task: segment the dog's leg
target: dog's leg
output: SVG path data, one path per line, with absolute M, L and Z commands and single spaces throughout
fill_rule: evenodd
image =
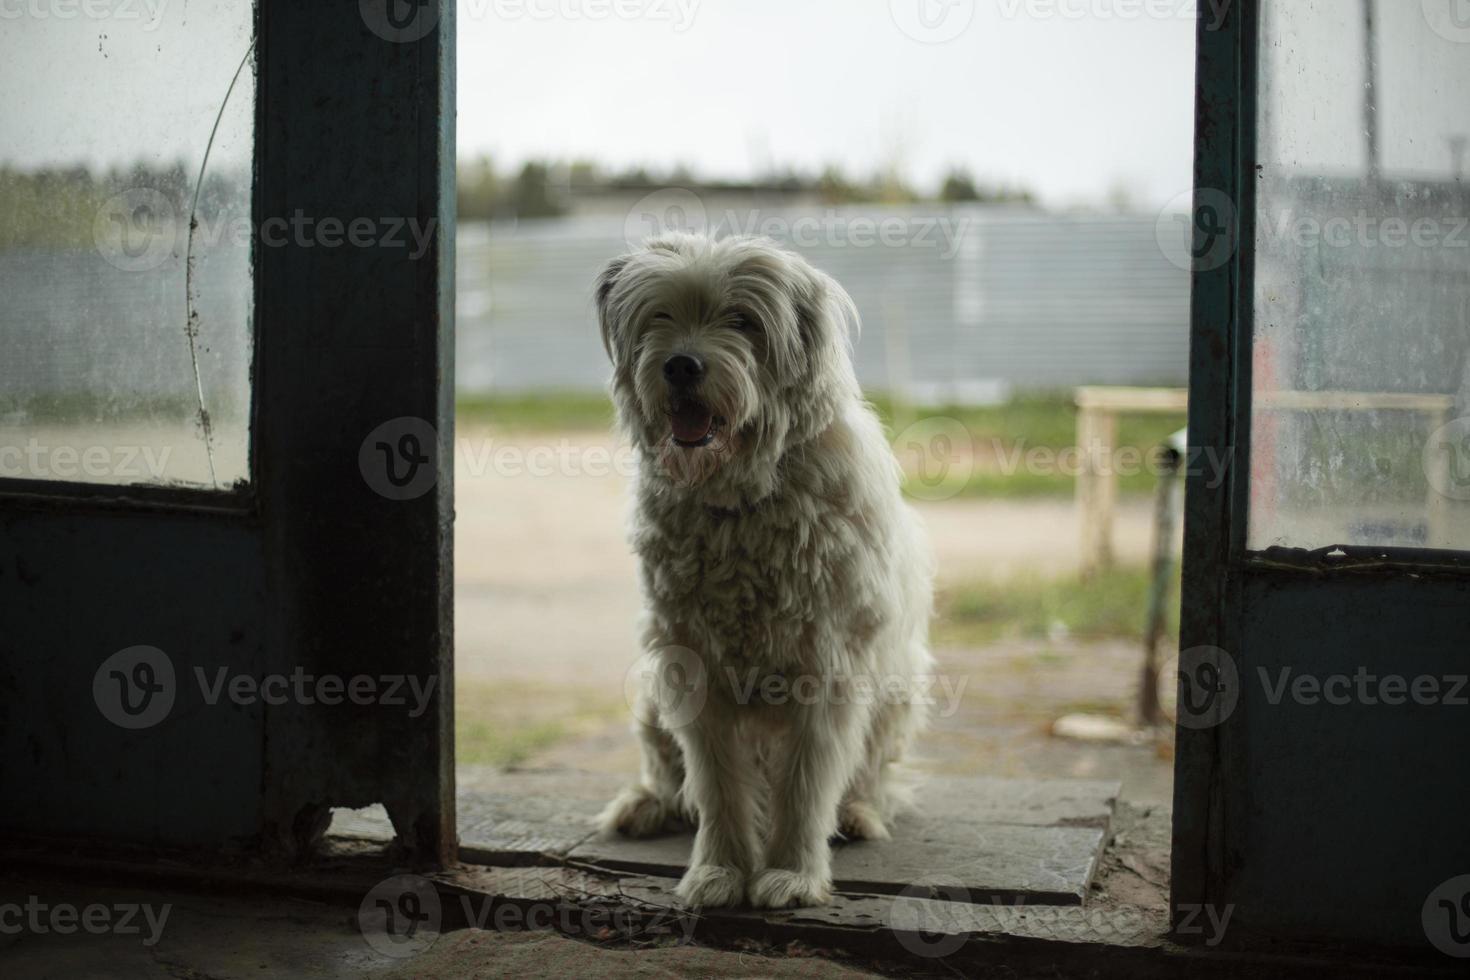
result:
M 829 840 L 837 829 L 839 803 L 862 757 L 865 742 L 864 731 L 872 706 L 851 703 L 852 698 L 828 698 L 794 709 L 784 759 L 778 762 L 773 787 L 771 835 L 766 854 L 766 869 L 752 882 L 751 905 L 766 908 L 802 907 L 825 904 L 831 898 L 831 859 Z
M 699 823 L 689 867 L 675 892 L 684 903 L 696 907 L 721 907 L 739 904 L 745 897 L 748 880 L 757 869 L 759 854 L 755 833 L 756 808 L 759 797 L 758 780 L 750 747 L 735 729 L 736 718 L 711 701 L 693 722 L 680 728 L 675 735 L 684 754 L 686 773 L 684 788 L 685 801 L 695 812 Z
M 875 731 L 870 736 L 857 772 L 841 803 L 838 821 L 838 832 L 848 840 L 889 840 L 890 836 L 885 820 L 888 810 L 886 795 L 886 774 L 887 754 L 886 747 Z
M 900 778 L 896 770 L 915 732 L 924 725 L 928 712 L 921 698 L 906 697 L 879 703 L 870 724 L 863 758 L 845 795 L 839 813 L 839 831 L 844 837 L 854 840 L 890 840 L 888 822 L 911 803 L 911 786 Z
M 635 711 L 634 731 L 639 740 L 641 760 L 640 782 L 624 789 L 602 812 L 597 820 L 604 834 L 616 833 L 635 838 L 652 836 L 677 827 L 680 819 L 688 817 L 680 802 L 684 773 L 682 754 L 672 735 L 659 725 L 655 698 L 644 692 L 639 694 L 639 703 Z

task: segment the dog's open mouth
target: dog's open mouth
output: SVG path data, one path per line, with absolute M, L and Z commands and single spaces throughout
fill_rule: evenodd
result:
M 679 446 L 688 449 L 698 448 L 708 445 L 714 438 L 719 426 L 719 420 L 708 406 L 696 399 L 686 398 L 675 401 L 671 408 L 670 415 L 673 441 Z

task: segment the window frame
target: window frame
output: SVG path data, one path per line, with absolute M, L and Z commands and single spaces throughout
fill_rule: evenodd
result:
M 310 853 L 332 808 L 385 804 L 407 857 L 418 867 L 444 866 L 456 860 L 453 688 L 455 9 L 447 0 L 429 0 L 437 20 L 422 37 L 395 42 L 373 29 L 359 4 L 256 0 L 256 110 L 252 205 L 255 225 L 270 214 L 417 219 L 436 222 L 416 257 L 386 241 L 329 251 L 296 244 L 253 249 L 254 291 L 249 485 L 228 490 L 29 481 L 0 481 L 0 605 L 13 613 L 0 654 L 0 675 L 16 682 L 15 714 L 0 747 L 17 760 L 16 778 L 0 782 L 0 836 L 14 834 L 224 850 L 241 845 L 286 859 Z M 179 706 L 153 728 L 123 732 L 100 713 L 90 681 L 108 654 L 143 642 L 167 653 L 179 678 L 222 667 L 246 675 L 411 675 L 436 684 L 428 709 L 415 717 L 385 704 L 255 703 L 237 710 L 214 710 L 193 683 L 178 683 Z M 413 416 L 436 427 L 435 484 L 413 499 L 390 499 L 373 488 L 359 466 L 361 442 L 384 421 Z M 69 737 L 93 747 L 81 756 L 65 751 Z M 159 807 L 158 800 L 193 800 L 189 807 Z

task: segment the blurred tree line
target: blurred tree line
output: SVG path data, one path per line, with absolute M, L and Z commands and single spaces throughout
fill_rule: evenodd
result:
M 31 247 L 75 247 L 94 243 L 94 223 L 106 203 L 114 196 L 140 188 L 158 192 L 173 213 L 163 218 L 184 221 L 193 203 L 194 174 L 181 160 L 163 164 L 142 161 L 97 172 L 83 165 L 23 170 L 0 164 L 0 248 Z M 249 173 L 214 172 L 205 177 L 199 196 L 198 219 L 215 222 L 226 208 L 250 199 L 240 192 L 248 185 Z
M 683 167 L 657 174 L 640 167 L 611 172 L 590 161 L 527 161 L 517 170 L 501 172 L 490 157 L 482 156 L 460 164 L 458 176 L 458 216 L 465 220 L 498 220 L 553 217 L 570 213 L 578 197 L 625 192 L 647 193 L 665 187 L 679 187 L 695 192 L 762 192 L 792 195 L 809 194 L 829 205 L 980 202 L 1035 205 L 1034 195 L 1027 189 L 979 183 L 965 168 L 952 168 L 935 189 L 925 192 L 891 169 L 861 178 L 850 175 L 834 165 L 813 176 L 789 170 L 748 181 L 718 181 L 701 179 Z
M 645 194 L 664 187 L 679 187 L 694 191 L 810 196 L 826 205 L 984 202 L 1032 205 L 1034 197 L 1025 189 L 982 184 L 963 168 L 954 168 L 930 191 L 919 190 L 893 169 L 858 178 L 833 165 L 814 176 L 787 171 L 748 181 L 706 181 L 681 167 L 657 174 L 640 167 L 612 172 L 590 161 L 559 162 L 534 160 L 502 172 L 488 156 L 459 164 L 457 211 L 462 220 L 512 220 L 554 217 L 570 213 L 578 198 L 617 194 Z M 141 162 L 100 172 L 81 165 L 25 170 L 0 165 L 0 248 L 75 246 L 92 242 L 94 220 L 107 200 L 125 191 L 145 187 L 159 192 L 173 207 L 177 221 L 186 219 L 191 205 L 195 174 L 181 160 L 169 163 Z M 222 209 L 249 201 L 242 188 L 250 175 L 213 172 L 207 176 L 200 194 L 198 219 L 216 221 Z

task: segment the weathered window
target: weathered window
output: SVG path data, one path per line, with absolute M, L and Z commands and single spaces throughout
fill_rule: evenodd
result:
M 224 489 L 247 479 L 253 308 L 251 198 L 255 115 L 252 0 L 223 0 L 203 10 L 184 4 L 16 5 L 0 29 L 0 64 L 23 85 L 0 104 L 0 449 L 0 478 L 79 483 L 176 485 Z
M 1313 2 L 1265 3 L 1260 75 L 1251 472 L 1250 547 L 1320 548 L 1339 544 L 1425 548 L 1464 548 L 1470 540 L 1470 305 L 1470 194 L 1464 182 L 1466 141 L 1470 134 L 1470 58 L 1464 45 L 1445 42 L 1457 26 L 1418 4 Z

